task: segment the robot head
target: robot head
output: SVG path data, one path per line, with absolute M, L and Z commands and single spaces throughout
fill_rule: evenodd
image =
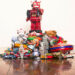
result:
M 35 1 L 34 3 L 33 1 L 32 7 L 35 8 L 40 8 L 40 2 Z

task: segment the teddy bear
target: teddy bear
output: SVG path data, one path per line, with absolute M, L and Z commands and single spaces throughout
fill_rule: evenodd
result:
M 52 46 L 56 45 L 60 45 L 68 42 L 62 38 L 63 37 L 58 36 L 56 31 L 54 30 L 48 30 L 50 31 L 45 31 L 45 33 L 48 37 L 49 42 L 50 40 L 50 45 Z

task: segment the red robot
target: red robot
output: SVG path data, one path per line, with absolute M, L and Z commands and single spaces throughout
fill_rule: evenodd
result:
M 26 21 L 30 20 L 31 24 L 31 28 L 30 32 L 36 31 L 38 33 L 42 32 L 41 29 L 41 24 L 40 24 L 42 13 L 43 15 L 43 9 L 40 8 L 40 2 L 37 2 L 37 0 L 33 2 L 32 5 L 32 10 L 27 10 L 27 17 Z

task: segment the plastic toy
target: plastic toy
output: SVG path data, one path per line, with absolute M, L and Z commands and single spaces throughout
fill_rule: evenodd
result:
M 2 57 L 5 59 L 13 59 L 17 57 L 13 55 L 12 55 L 6 55 Z
M 14 55 L 15 54 L 19 51 L 19 48 L 13 48 Z
M 23 45 L 20 45 L 19 52 L 21 58 L 23 59 L 25 50 L 24 49 Z
M 18 34 L 17 38 L 20 43 L 26 43 L 27 41 L 27 37 L 29 36 L 26 35 L 26 31 L 24 31 L 21 27 L 18 31 L 17 29 L 17 34 Z
M 14 46 L 15 47 L 19 48 L 21 44 L 17 43 L 15 43 Z M 23 44 L 23 47 L 26 48 L 27 48 L 27 45 Z
M 60 51 L 64 53 L 69 52 L 71 50 L 73 50 L 73 46 L 71 45 L 61 45 L 63 46 L 51 47 L 50 46 L 50 51 L 53 52 L 59 52 Z
M 32 53 L 33 57 L 39 57 L 40 56 L 40 52 L 39 52 L 38 48 L 35 48 L 33 54 Z

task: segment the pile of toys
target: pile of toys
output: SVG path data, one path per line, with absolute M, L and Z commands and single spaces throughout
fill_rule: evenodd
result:
M 27 10 L 27 17 L 26 21 L 30 21 L 31 23 L 31 31 L 30 29 L 29 33 L 25 33 L 27 32 L 21 28 L 21 29 L 17 31 L 17 35 L 18 33 L 17 37 L 13 37 L 12 40 L 12 47 L 7 49 L 3 55 L 4 58 L 32 58 L 41 59 L 39 58 L 43 59 L 56 58 L 54 57 L 61 58 L 67 58 L 67 55 L 69 55 L 71 50 L 73 50 L 73 46 L 66 43 L 68 42 L 62 38 L 63 37 L 58 36 L 56 31 L 52 30 L 48 31 L 45 31 L 45 33 L 42 33 L 41 26 L 41 22 L 40 24 L 44 10 L 40 8 L 40 2 L 39 2 L 36 0 L 32 3 L 31 7 L 32 5 L 32 9 L 31 10 Z
M 53 57 L 61 58 L 65 58 L 72 57 L 72 55 L 70 53 L 71 50 L 73 50 L 73 45 L 69 44 L 67 44 L 67 41 L 62 38 L 63 37 L 58 36 L 56 31 L 52 30 L 53 31 L 47 31 L 45 32 L 48 37 L 47 37 L 50 43 L 49 44 L 49 53 L 51 53 Z
M 18 36 L 17 37 L 13 37 L 12 40 L 12 47 L 7 49 L 3 55 L 4 58 L 39 58 L 44 59 L 42 58 L 46 59 L 50 58 L 59 57 L 61 54 L 62 57 L 66 57 L 67 54 L 70 54 L 70 52 L 73 48 L 73 46 L 71 45 L 67 45 L 67 41 L 65 41 L 62 37 L 58 36 L 56 31 L 52 30 L 54 31 L 45 31 L 45 33 L 38 33 L 34 31 L 30 33 L 26 34 L 26 32 L 22 29 L 21 29 L 17 31 Z
M 20 57 L 23 58 L 32 57 L 36 56 L 34 57 L 39 56 L 40 56 L 39 48 L 40 44 L 40 43 L 42 40 L 42 38 L 43 34 L 41 33 L 36 33 L 35 31 L 28 34 L 26 34 L 26 32 L 22 29 L 21 29 L 17 31 L 18 36 L 17 37 L 13 37 L 12 40 L 12 47 L 7 49 L 8 50 L 5 50 L 4 56 L 5 58 L 9 58 L 13 57 L 14 58 Z

